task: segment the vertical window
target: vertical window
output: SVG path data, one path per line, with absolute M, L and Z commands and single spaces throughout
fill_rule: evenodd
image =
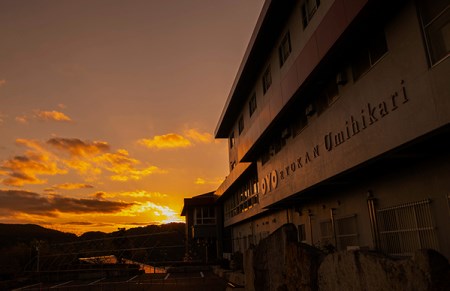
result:
M 357 52 L 354 53 L 354 58 L 352 62 L 352 71 L 354 80 L 358 79 L 376 63 L 388 50 L 384 30 L 380 29 L 382 30 L 372 31 L 368 33 L 369 37 L 362 43 Z
M 350 246 L 357 246 L 359 245 L 356 219 L 356 215 L 336 219 L 336 234 L 338 246 L 338 250 L 346 250 Z
M 257 106 L 256 99 L 256 93 L 254 92 L 251 97 L 249 103 L 249 112 L 250 118 L 256 110 Z
M 304 4 L 303 4 L 301 9 L 302 11 L 302 18 L 303 28 L 306 28 L 308 24 L 311 20 L 313 16 L 317 10 L 320 4 L 320 0 L 305 0 Z
M 230 149 L 234 147 L 235 143 L 234 131 L 230 134 L 229 139 L 229 145 Z
M 244 128 L 244 120 L 242 115 L 239 119 L 238 124 L 239 135 L 243 132 Z
M 316 101 L 316 105 L 318 113 L 319 114 L 323 113 L 329 106 L 337 100 L 339 96 L 338 93 L 338 81 L 333 78 L 327 82 L 324 87 L 319 93 Z M 338 77 L 343 73 L 340 73 L 336 79 L 340 78 L 344 78 L 342 77 Z
M 289 56 L 292 50 L 291 45 L 290 35 L 289 30 L 283 38 L 279 47 L 279 56 L 280 66 L 281 68 Z
M 333 244 L 333 231 L 332 224 L 331 220 L 328 220 L 320 222 L 320 238 L 322 246 L 331 245 Z
M 421 0 L 419 3 L 419 7 L 423 29 L 425 35 L 426 43 L 431 64 L 435 64 L 442 59 L 447 57 L 450 53 L 450 6 L 449 1 L 437 1 Z
M 271 73 L 270 66 L 269 66 L 264 73 L 263 76 L 262 83 L 263 81 L 263 93 L 265 94 L 268 90 L 270 87 L 272 83 Z

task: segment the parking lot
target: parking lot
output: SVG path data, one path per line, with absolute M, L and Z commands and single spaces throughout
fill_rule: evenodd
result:
M 93 280 L 76 280 L 46 283 L 40 282 L 15 289 L 15 291 L 50 290 L 58 291 L 69 290 L 86 290 L 90 291 L 105 290 L 134 290 L 175 290 L 179 291 L 184 290 L 224 290 L 242 289 L 217 276 L 210 271 L 200 272 L 171 273 L 155 274 L 144 274 L 131 277 L 111 278 L 100 278 Z

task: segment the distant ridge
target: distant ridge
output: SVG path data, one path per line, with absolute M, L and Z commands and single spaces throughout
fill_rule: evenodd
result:
M 0 247 L 5 247 L 15 245 L 19 243 L 23 243 L 27 244 L 34 240 L 44 240 L 51 243 L 55 243 L 71 241 L 75 240 L 78 238 L 76 234 L 61 232 L 56 230 L 50 229 L 34 224 L 4 224 L 0 223 Z

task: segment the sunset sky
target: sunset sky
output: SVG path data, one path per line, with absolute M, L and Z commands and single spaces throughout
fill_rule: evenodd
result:
M 80 234 L 86 231 L 113 231 L 120 227 L 126 228 L 182 220 L 179 215 L 185 198 L 215 190 L 228 172 L 226 142 L 214 140 L 213 133 L 263 4 L 263 0 L 69 0 L 0 0 L 0 223 L 33 223 L 60 230 Z

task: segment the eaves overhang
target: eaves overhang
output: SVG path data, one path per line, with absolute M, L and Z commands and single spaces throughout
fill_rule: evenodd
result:
M 278 1 L 266 0 L 263 7 L 250 40 L 226 102 L 215 131 L 215 138 L 227 138 L 234 124 L 235 120 L 254 85 L 259 73 L 266 64 L 260 61 L 266 59 L 270 55 L 277 40 L 280 32 L 283 28 L 296 3 L 296 0 L 286 0 Z

